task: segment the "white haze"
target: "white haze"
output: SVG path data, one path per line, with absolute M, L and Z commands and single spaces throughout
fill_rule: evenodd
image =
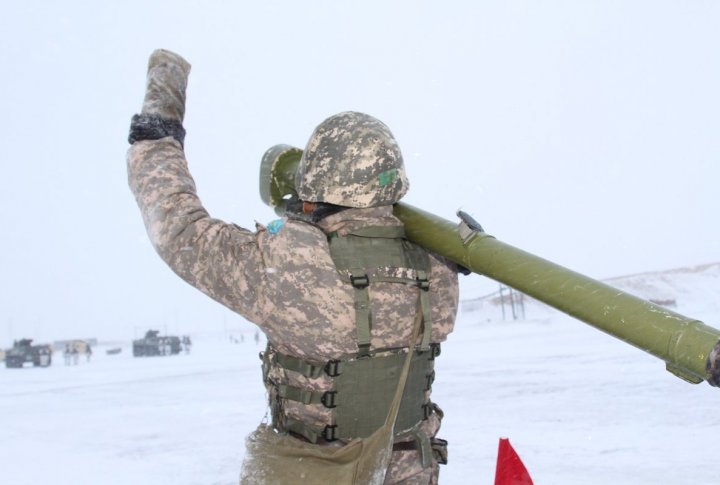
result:
M 334 1 L 200 2 L 196 1 L 106 2 L 29 0 L 7 4 L 0 18 L 1 111 L 0 244 L 0 344 L 24 337 L 47 340 L 78 337 L 130 338 L 152 325 L 178 333 L 218 330 L 244 322 L 180 281 L 154 254 L 127 186 L 124 161 L 128 120 L 141 106 L 147 57 L 158 46 L 181 52 L 193 65 L 188 96 L 186 150 L 202 201 L 214 216 L 249 227 L 276 217 L 259 199 L 257 178 L 260 156 L 274 143 L 304 144 L 315 125 L 331 114 L 350 109 L 368 112 L 387 122 L 403 147 L 412 186 L 406 201 L 451 220 L 459 207 L 473 215 L 497 238 L 595 278 L 720 261 L 717 188 L 720 121 L 720 61 L 715 48 L 720 42 L 720 3 L 709 1 L 611 1 L 607 2 L 527 1 Z

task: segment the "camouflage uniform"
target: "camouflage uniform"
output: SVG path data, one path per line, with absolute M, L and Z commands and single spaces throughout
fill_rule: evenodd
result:
M 393 216 L 391 204 L 347 209 L 324 218 L 316 224 L 287 218 L 264 227 L 258 224 L 255 232 L 210 217 L 198 198 L 181 143 L 175 136 L 134 141 L 127 154 L 129 184 L 140 208 L 151 241 L 161 258 L 183 279 L 207 295 L 259 326 L 277 351 L 299 358 L 320 361 L 352 357 L 358 352 L 353 290 L 341 277 L 330 255 L 327 234 L 335 230 L 341 235 L 350 230 L 368 226 L 398 226 L 402 223 Z M 370 286 L 372 320 L 371 349 L 406 347 L 414 324 L 418 289 L 410 286 L 379 282 Z M 458 299 L 457 271 L 455 265 L 431 254 L 430 294 L 432 321 L 432 342 L 442 342 L 453 329 Z M 425 484 L 437 482 L 437 464 L 434 459 L 431 468 L 422 469 L 418 450 L 403 449 L 394 452 L 385 483 Z M 289 416 L 319 424 L 331 424 L 329 411 L 321 405 L 286 401 L 282 411 Z M 327 389 L 330 384 L 325 376 L 310 378 L 272 368 L 278 381 L 316 390 Z M 442 417 L 439 409 L 420 425 L 429 437 L 435 437 Z M 404 180 L 404 174 L 394 174 L 390 183 Z

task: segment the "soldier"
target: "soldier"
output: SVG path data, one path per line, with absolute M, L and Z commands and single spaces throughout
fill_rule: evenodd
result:
M 268 391 L 273 429 L 291 439 L 321 447 L 342 447 L 354 438 L 365 438 L 384 423 L 397 382 L 399 356 L 406 355 L 413 328 L 421 328 L 397 419 L 390 465 L 379 474 L 388 483 L 418 484 L 437 483 L 440 463 L 446 463 L 446 442 L 436 437 L 443 413 L 430 399 L 434 357 L 453 327 L 458 303 L 457 266 L 406 241 L 401 222 L 392 215 L 392 207 L 408 190 L 402 155 L 392 134 L 384 124 L 365 113 L 345 112 L 328 118 L 315 129 L 302 156 L 296 182 L 300 201 L 289 209 L 287 216 L 266 226 L 258 224 L 254 232 L 210 217 L 198 198 L 183 150 L 185 94 L 190 65 L 179 55 L 161 49 L 150 56 L 145 97 L 141 113 L 132 118 L 127 159 L 129 183 L 141 211 L 150 239 L 161 258 L 185 281 L 257 325 L 267 338 L 268 346 L 263 355 L 263 378 Z
M 72 351 L 69 342 L 65 347 L 63 354 L 64 357 L 64 361 L 66 366 L 71 364 L 72 355 Z
M 71 351 L 72 361 L 73 365 L 77 365 L 79 361 L 79 351 L 75 342 L 73 342 L 71 346 L 70 353 Z

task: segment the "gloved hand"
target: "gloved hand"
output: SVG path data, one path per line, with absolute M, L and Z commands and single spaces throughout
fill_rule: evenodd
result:
M 146 92 L 141 114 L 156 115 L 166 119 L 176 120 L 182 123 L 184 117 L 187 82 L 191 67 L 189 63 L 179 55 L 167 50 L 159 49 L 153 52 L 149 58 L 147 76 Z
M 172 135 L 182 145 L 184 141 L 185 131 L 182 125 L 185 109 L 186 89 L 191 66 L 186 60 L 179 55 L 167 50 L 159 49 L 151 54 L 148 65 L 146 91 L 141 114 L 133 116 L 128 140 L 131 144 L 136 141 L 157 139 Z

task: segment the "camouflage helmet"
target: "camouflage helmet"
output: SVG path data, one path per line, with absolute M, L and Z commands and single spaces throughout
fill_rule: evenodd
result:
M 300 199 L 312 202 L 323 202 L 348 207 L 365 208 L 392 204 L 401 199 L 408 189 L 409 183 L 406 177 L 402 155 L 396 141 L 387 126 L 377 119 L 366 114 L 355 112 L 343 112 L 326 119 L 314 131 L 302 155 L 296 174 L 296 188 Z

